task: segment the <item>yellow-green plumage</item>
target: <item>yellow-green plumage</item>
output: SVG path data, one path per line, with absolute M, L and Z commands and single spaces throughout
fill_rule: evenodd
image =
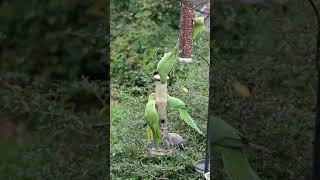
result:
M 245 148 L 247 143 L 246 140 L 239 132 L 224 121 L 218 118 L 214 118 L 212 127 L 213 127 L 211 136 L 213 139 L 213 148 L 222 154 L 222 156 L 224 167 L 230 176 L 232 180 L 261 180 L 257 175 L 252 169 L 250 165 L 247 157 L 245 153 Z
M 150 127 L 152 131 L 155 147 L 159 148 L 161 144 L 161 133 L 159 121 L 159 115 L 156 109 L 155 102 L 156 104 L 156 97 L 155 93 L 153 93 L 149 95 L 148 102 L 146 105 L 145 111 L 145 115 L 144 116 L 146 120 L 148 127 Z
M 169 74 L 173 67 L 176 61 L 177 57 L 177 49 L 174 49 L 164 55 L 159 62 L 157 66 L 157 70 L 160 76 L 160 81 L 162 84 L 166 83 L 168 74 Z
M 170 108 L 174 109 L 178 109 L 178 108 L 182 109 L 186 109 L 187 107 L 185 103 L 181 100 L 177 98 L 173 97 L 169 95 L 167 95 L 167 101 L 170 107 Z
M 219 118 L 215 117 L 213 121 L 213 130 L 212 134 L 213 138 L 213 142 L 217 145 L 223 146 L 234 147 L 242 147 L 243 145 L 243 137 L 239 132 L 224 121 Z
M 194 121 L 189 114 L 187 108 L 186 104 L 181 100 L 177 98 L 173 97 L 169 95 L 167 97 L 169 107 L 173 109 L 174 110 L 178 110 L 180 114 L 181 119 L 183 119 L 188 125 L 194 129 L 199 133 L 204 136 L 204 135 L 200 129 L 198 127 Z
M 193 28 L 192 37 L 193 41 L 197 39 L 199 36 L 200 38 L 200 36 L 205 29 L 204 22 L 204 18 L 202 17 L 197 17 L 199 18 L 195 18 Z

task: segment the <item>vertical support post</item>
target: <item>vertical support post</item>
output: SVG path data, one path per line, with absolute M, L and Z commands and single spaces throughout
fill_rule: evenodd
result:
M 185 0 L 183 1 L 182 1 L 180 13 L 180 21 L 179 44 L 180 52 L 178 60 L 180 62 L 192 63 L 192 37 L 193 17 L 193 11 L 191 2 Z
M 155 75 L 154 77 L 156 86 L 156 101 L 157 109 L 159 113 L 160 121 L 160 127 L 162 132 L 162 136 L 168 136 L 169 130 L 168 132 L 167 121 L 167 83 L 163 84 L 160 83 L 160 77 L 159 75 Z
M 316 53 L 315 61 L 316 65 L 318 82 L 317 86 L 317 94 L 316 111 L 315 130 L 314 134 L 313 151 L 313 180 L 319 180 L 320 176 L 320 127 L 320 66 L 319 58 L 320 38 L 320 16 L 318 10 L 316 6 L 312 0 L 308 0 L 316 16 L 317 24 L 317 33 L 316 38 L 317 36 Z

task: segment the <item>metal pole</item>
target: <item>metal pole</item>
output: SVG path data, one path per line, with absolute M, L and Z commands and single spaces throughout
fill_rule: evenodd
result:
M 205 168 L 205 172 L 208 172 L 208 165 L 210 160 L 210 174 L 212 177 L 213 169 L 213 158 L 211 157 L 210 148 L 210 144 L 212 144 L 210 140 L 212 138 L 211 136 L 213 132 L 211 131 L 213 130 L 212 123 L 214 119 L 214 110 L 213 112 L 214 107 L 213 100 L 214 88 L 213 83 L 211 83 L 214 79 L 214 75 L 213 71 L 214 65 L 213 60 L 214 62 L 213 55 L 213 51 L 211 51 L 210 54 L 211 59 L 210 57 L 209 78 L 209 94 L 208 113 L 207 132 L 207 138 L 206 151 Z M 212 38 L 212 36 L 209 37 Z
M 319 180 L 320 178 L 320 94 L 320 77 L 319 58 L 320 38 L 320 18 L 319 13 L 313 1 L 312 0 L 308 0 L 308 1 L 312 7 L 316 16 L 317 22 L 317 38 L 316 57 L 315 61 L 316 65 L 318 82 L 317 93 L 316 115 L 315 126 L 314 138 L 313 147 L 314 145 L 313 154 L 313 180 Z

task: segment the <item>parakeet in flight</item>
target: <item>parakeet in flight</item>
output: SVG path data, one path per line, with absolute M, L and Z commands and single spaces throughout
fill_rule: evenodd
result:
M 157 70 L 160 76 L 160 81 L 162 84 L 166 83 L 168 74 L 170 73 L 173 67 L 176 62 L 178 54 L 177 50 L 176 48 L 172 50 L 164 55 L 159 62 L 157 66 Z
M 204 22 L 204 18 L 202 17 L 199 17 L 195 18 L 193 26 L 192 37 L 193 42 L 195 40 L 199 37 L 200 37 L 200 36 L 205 29 Z
M 261 180 L 257 175 L 252 169 L 250 165 L 247 157 L 245 153 L 245 148 L 248 143 L 247 139 L 236 130 L 224 121 L 218 118 L 214 118 L 212 125 L 213 129 L 212 136 L 214 145 L 212 149 L 215 149 L 222 154 L 223 163 L 226 170 L 232 179 L 233 180 Z
M 160 126 L 159 115 L 156 109 L 156 95 L 157 94 L 153 93 L 149 95 L 148 99 L 148 103 L 146 104 L 144 117 L 145 117 L 148 127 L 148 138 L 150 135 L 150 129 L 151 129 L 154 142 L 156 148 L 159 148 L 161 144 L 161 131 Z
M 194 121 L 190 116 L 188 112 L 186 104 L 181 100 L 177 98 L 173 97 L 169 95 L 167 97 L 168 106 L 174 110 L 178 110 L 180 114 L 180 116 L 187 124 L 193 128 L 199 133 L 204 136 L 204 135 L 200 129 L 199 129 Z

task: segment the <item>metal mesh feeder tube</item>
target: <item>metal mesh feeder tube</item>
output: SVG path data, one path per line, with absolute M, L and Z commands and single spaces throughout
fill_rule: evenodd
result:
M 181 62 L 188 63 L 192 62 L 192 38 L 193 18 L 193 14 L 192 3 L 188 1 L 182 1 L 181 5 L 180 16 L 180 22 L 179 29 L 180 27 L 179 38 L 179 54 L 178 61 Z

